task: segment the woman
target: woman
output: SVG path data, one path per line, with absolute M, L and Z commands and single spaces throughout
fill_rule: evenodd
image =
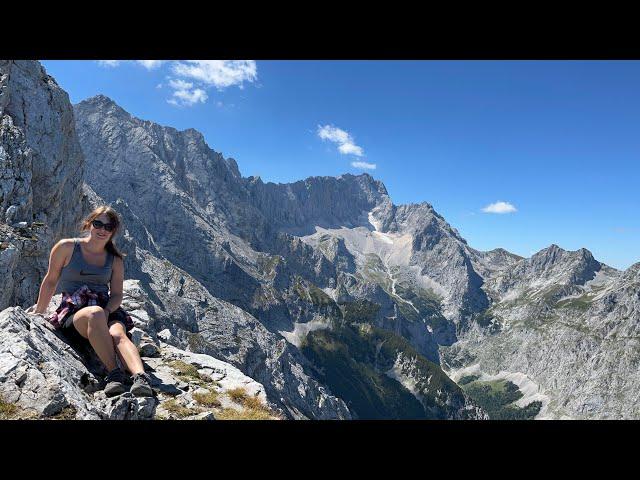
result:
M 75 239 L 62 239 L 54 245 L 50 254 L 49 269 L 42 283 L 37 304 L 26 311 L 36 314 L 44 314 L 54 293 L 62 291 L 62 301 L 55 314 L 47 319 L 69 337 L 76 337 L 89 342 L 109 373 L 106 378 L 105 394 L 110 397 L 124 392 L 125 373 L 117 366 L 116 353 L 133 378 L 131 393 L 137 396 L 152 396 L 150 378 L 145 372 L 138 350 L 127 335 L 133 324 L 130 318 L 120 306 L 123 296 L 124 263 L 123 256 L 115 246 L 113 239 L 119 230 L 121 222 L 115 210 L 108 206 L 99 206 L 83 220 L 80 232 L 89 231 L 89 235 Z

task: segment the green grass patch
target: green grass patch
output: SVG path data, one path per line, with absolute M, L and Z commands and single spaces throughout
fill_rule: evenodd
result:
M 0 420 L 12 419 L 17 417 L 17 416 L 21 410 L 18 406 L 12 403 L 7 402 L 0 398 Z
M 249 395 L 245 388 L 240 387 L 226 391 L 226 393 L 233 401 L 242 405 L 243 409 L 239 411 L 235 409 L 225 409 L 219 413 L 220 419 L 243 420 L 266 420 L 280 418 L 277 414 L 271 411 L 258 397 Z
M 583 296 L 573 298 L 565 299 L 560 301 L 556 303 L 556 307 L 561 308 L 566 308 L 578 310 L 583 311 L 587 310 L 591 307 L 592 303 L 592 299 L 587 295 L 581 295 Z
M 226 393 L 234 402 L 242 404 L 244 401 L 248 396 L 248 395 L 245 389 L 241 387 L 231 389 L 226 392 Z
M 459 383 L 470 397 L 480 406 L 484 409 L 492 420 L 522 420 L 533 419 L 539 412 L 543 404 L 538 401 L 532 402 L 524 407 L 519 407 L 512 404 L 523 396 L 515 384 L 506 380 L 484 381 L 478 381 L 477 378 L 462 384 L 462 378 Z
M 189 408 L 179 404 L 175 399 L 171 399 L 161 404 L 162 408 L 163 408 L 175 416 L 179 418 L 183 418 L 197 414 L 199 412 L 198 410 Z
M 196 367 L 183 361 L 179 360 L 175 360 L 168 363 L 177 373 L 177 375 L 183 379 L 200 379 L 200 377 Z
M 257 267 L 259 272 L 263 275 L 267 276 L 271 281 L 275 276 L 277 267 L 280 263 L 283 258 L 277 255 L 272 256 L 268 255 L 259 256 L 257 260 Z
M 376 303 L 366 300 L 355 300 L 357 301 L 341 303 L 340 306 L 344 320 L 351 323 L 374 322 L 380 309 L 380 305 Z
M 210 391 L 206 393 L 194 393 L 192 398 L 198 402 L 198 403 L 207 407 L 220 407 L 221 404 L 218 398 L 218 393 L 214 391 Z
M 226 408 L 214 415 L 217 420 L 275 420 L 278 418 L 275 418 L 267 412 L 262 410 L 256 410 L 245 408 L 241 410 L 237 410 L 232 408 Z
M 478 379 L 480 377 L 476 375 L 469 375 L 461 377 L 457 383 L 462 386 L 472 382 Z
M 336 315 L 339 314 L 339 309 L 334 300 L 321 289 L 312 283 L 304 280 L 297 275 L 294 279 L 292 287 L 296 295 L 305 302 L 308 302 L 319 308 L 331 310 L 330 314 Z
M 200 386 L 206 386 L 218 383 L 205 376 L 198 373 L 198 369 L 194 366 L 181 360 L 175 360 L 168 363 L 176 372 L 178 378 L 186 382 L 193 383 Z

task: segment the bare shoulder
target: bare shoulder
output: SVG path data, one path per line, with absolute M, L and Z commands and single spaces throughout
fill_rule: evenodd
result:
M 66 255 L 66 254 L 71 252 L 73 250 L 75 238 L 63 238 L 56 243 L 53 247 L 52 252 L 60 252 Z
M 74 238 L 69 239 L 61 239 L 55 244 L 51 250 L 50 257 L 50 271 L 59 271 L 68 264 L 73 254 L 74 242 Z
M 75 238 L 64 238 L 60 240 L 59 240 L 56 245 L 73 245 L 74 243 L 77 239 Z

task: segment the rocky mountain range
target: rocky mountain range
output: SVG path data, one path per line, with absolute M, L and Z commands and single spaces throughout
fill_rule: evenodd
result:
M 366 174 L 311 178 L 288 184 L 276 184 L 241 175 L 236 161 L 212 150 L 195 129 L 181 131 L 134 117 L 103 94 L 71 106 L 65 93 L 37 62 L 0 61 L 0 272 L 6 280 L 0 290 L 0 398 L 8 405 L 44 418 L 69 410 L 75 418 L 175 418 L 180 408 L 187 418 L 229 418 L 230 412 L 253 412 L 252 405 L 267 418 L 317 419 L 402 418 L 478 419 L 495 418 L 638 418 L 640 411 L 638 328 L 640 320 L 640 262 L 622 272 L 596 261 L 588 250 L 567 251 L 553 245 L 526 259 L 502 250 L 475 251 L 429 203 L 394 205 L 383 183 Z M 100 377 L 90 355 L 79 355 L 58 335 L 21 310 L 35 303 L 51 247 L 59 238 L 76 236 L 80 218 L 98 204 L 111 203 L 122 216 L 125 232 L 115 241 L 125 253 L 126 307 L 136 317 L 137 341 L 156 380 L 157 395 L 152 405 L 138 405 L 133 397 L 108 402 L 86 382 Z M 260 401 L 245 403 L 237 388 L 244 388 Z M 220 399 L 208 406 L 196 399 L 208 394 Z M 34 396 L 35 386 L 50 385 L 41 399 Z

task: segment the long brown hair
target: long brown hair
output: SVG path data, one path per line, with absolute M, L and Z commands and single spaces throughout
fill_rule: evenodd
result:
M 115 224 L 115 227 L 109 240 L 105 246 L 105 250 L 122 259 L 126 254 L 119 251 L 115 244 L 114 239 L 121 228 L 121 222 L 119 214 L 109 205 L 103 205 L 98 207 L 97 207 L 81 222 L 80 233 L 90 230 L 91 222 L 99 216 L 105 213 L 109 218 L 111 223 Z

